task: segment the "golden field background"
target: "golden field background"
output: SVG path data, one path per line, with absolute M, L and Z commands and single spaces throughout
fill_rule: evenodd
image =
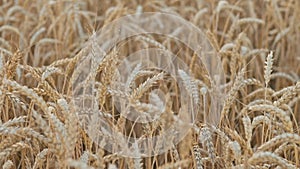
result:
M 300 45 L 300 0 L 230 0 L 226 1 L 208 0 L 170 0 L 166 1 L 152 0 L 88 0 L 84 1 L 58 0 L 0 0 L 0 104 L 1 108 L 0 121 L 0 166 L 6 169 L 23 168 L 187 168 L 300 168 L 300 137 L 299 133 L 300 109 Z M 184 18 L 202 30 L 207 36 L 222 63 L 226 84 L 216 87 L 226 92 L 221 109 L 212 116 L 222 118 L 216 123 L 205 123 L 209 111 L 213 105 L 206 91 L 213 92 L 215 89 L 207 72 L 203 70 L 193 51 L 174 40 L 154 35 L 142 35 L 131 39 L 121 44 L 116 44 L 113 50 L 106 55 L 93 74 L 97 80 L 97 99 L 101 112 L 112 116 L 109 123 L 125 134 L 131 132 L 140 137 L 151 137 L 162 132 L 161 127 L 173 122 L 181 106 L 176 101 L 180 94 L 175 90 L 167 90 L 175 84 L 164 75 L 164 80 L 158 78 L 157 71 L 149 70 L 139 73 L 133 71 L 132 92 L 114 91 L 108 88 L 114 84 L 114 74 L 120 58 L 146 46 L 165 48 L 177 54 L 189 67 L 195 76 L 185 78 L 186 89 L 197 102 L 200 114 L 195 125 L 181 142 L 163 154 L 151 157 L 130 158 L 106 151 L 92 141 L 88 134 L 79 125 L 72 99 L 72 88 L 75 81 L 77 64 L 97 47 L 97 33 L 101 28 L 119 17 L 140 12 L 146 12 L 162 12 L 174 14 Z M 135 97 L 149 94 L 151 89 L 158 86 L 163 88 L 171 95 L 167 100 L 166 116 L 161 116 L 158 122 L 146 125 L 140 124 L 136 128 L 134 122 L 124 119 L 113 105 L 114 96 L 131 98 L 134 106 L 141 109 L 147 109 L 136 103 L 146 98 Z

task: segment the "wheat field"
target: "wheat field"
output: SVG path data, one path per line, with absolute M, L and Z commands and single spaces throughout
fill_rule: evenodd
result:
M 123 0 L 0 0 L 0 149 L 0 166 L 4 169 L 32 169 L 77 168 L 114 169 L 121 168 L 170 169 L 220 169 L 224 168 L 249 169 L 275 169 L 300 168 L 300 134 L 298 125 L 300 121 L 300 0 Z M 114 35 L 113 31 L 105 34 L 106 39 L 102 39 L 99 33 L 104 26 L 109 25 L 118 18 L 131 14 L 139 14 L 145 12 L 166 13 L 181 17 L 202 31 L 214 52 L 208 59 L 213 66 L 205 67 L 197 53 L 177 39 L 155 34 L 141 34 L 113 44 L 111 49 L 101 54 L 101 49 Z M 100 135 L 111 129 L 121 134 L 135 139 L 159 137 L 168 129 L 177 130 L 176 126 L 189 117 L 178 115 L 183 112 L 193 112 L 197 114 L 181 139 L 174 144 L 176 132 L 165 140 L 158 140 L 152 143 L 154 153 L 164 143 L 170 143 L 170 147 L 159 154 L 148 155 L 142 154 L 141 145 L 132 143 L 134 158 L 112 150 L 127 147 L 130 143 L 116 137 L 104 138 L 98 142 L 89 132 L 93 128 L 101 130 Z M 129 65 L 126 59 L 130 54 L 147 48 L 171 52 L 185 65 L 186 71 L 178 69 L 174 66 L 182 83 L 178 83 L 169 73 L 154 67 L 143 70 L 143 64 Z M 154 121 L 142 124 L 136 116 L 127 116 L 120 111 L 122 106 L 134 108 L 138 112 L 159 113 Z M 106 123 L 99 125 L 92 115 L 81 113 L 90 109 L 80 109 L 85 104 L 100 113 Z M 216 78 L 209 73 L 219 67 L 222 72 L 223 83 L 214 83 Z M 159 23 L 167 30 L 173 30 L 174 35 L 181 31 L 163 20 Z M 92 83 L 95 95 L 81 95 Z M 121 74 L 128 76 L 126 83 L 119 85 Z M 90 120 L 88 129 L 81 123 L 85 120 Z M 89 63 L 87 58 L 95 58 L 97 64 Z M 82 106 L 76 99 L 83 100 Z M 122 99 L 128 101 L 122 105 Z M 149 116 L 144 114 L 144 121 Z M 193 37 L 187 37 L 191 42 Z M 112 143 L 113 147 L 106 148 Z M 220 65 L 215 64 L 220 60 Z

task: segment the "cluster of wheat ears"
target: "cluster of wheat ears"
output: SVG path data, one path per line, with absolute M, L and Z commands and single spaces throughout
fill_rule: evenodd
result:
M 0 162 L 2 169 L 27 168 L 136 168 L 159 168 L 163 169 L 172 168 L 300 168 L 300 138 L 298 125 L 300 120 L 300 41 L 300 0 L 168 0 L 162 1 L 154 0 L 0 0 Z M 186 90 L 197 105 L 198 116 L 193 127 L 186 132 L 186 136 L 177 144 L 163 153 L 147 157 L 143 156 L 132 158 L 108 151 L 94 141 L 79 123 L 76 109 L 72 103 L 74 85 L 80 73 L 76 68 L 86 56 L 97 55 L 99 49 L 97 33 L 103 26 L 120 17 L 140 12 L 162 12 L 169 13 L 182 17 L 204 31 L 217 55 L 211 58 L 212 64 L 217 56 L 221 59 L 225 83 L 215 87 L 210 81 L 216 77 L 210 77 L 196 54 L 176 39 L 150 34 L 133 37 L 119 44 L 115 44 L 114 48 L 105 55 L 89 77 L 96 83 L 97 94 L 96 98 L 99 111 L 103 113 L 108 123 L 121 133 L 128 136 L 149 138 L 163 133 L 164 127 L 175 124 L 182 106 L 179 102 L 181 94 L 177 89 L 179 85 L 167 74 L 154 69 L 143 70 L 136 67 L 129 74 L 128 91 L 113 89 L 116 70 L 121 59 L 133 52 L 148 47 L 158 48 L 171 51 L 187 65 L 192 73 L 190 75 L 182 70 L 180 74 Z M 164 111 L 154 123 L 137 123 L 123 117 L 115 106 L 114 99 L 115 98 L 128 98 L 136 109 L 156 111 L 164 105 Z M 210 111 L 215 105 L 209 94 L 216 88 L 224 92 L 221 108 Z M 166 93 L 164 101 L 159 97 L 159 93 L 151 92 L 157 88 Z M 207 117 L 219 119 L 209 123 Z M 149 101 L 149 94 L 151 99 L 152 107 Z

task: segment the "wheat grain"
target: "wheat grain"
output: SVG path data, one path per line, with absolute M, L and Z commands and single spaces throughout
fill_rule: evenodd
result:
M 47 157 L 46 157 L 49 152 L 49 149 L 45 149 L 43 150 L 36 155 L 38 156 L 36 156 L 34 164 L 32 168 L 35 169 L 39 168 L 40 165 L 45 161 Z
M 66 141 L 68 144 L 67 152 L 65 153 L 69 154 L 66 156 L 72 156 L 73 150 L 75 148 L 77 140 L 78 134 L 79 136 L 78 132 L 77 119 L 73 112 L 71 112 L 68 104 L 66 100 L 64 99 L 59 99 L 57 102 L 60 107 L 61 108 L 66 120 L 65 123 L 66 128 L 67 132 L 67 137 Z
M 231 105 L 236 97 L 236 95 L 241 86 L 243 79 L 245 69 L 242 69 L 237 76 L 232 88 L 230 90 L 224 104 L 223 109 L 221 113 L 221 121 L 227 116 Z
M 250 149 L 251 147 L 251 143 L 250 143 L 252 139 L 252 132 L 253 128 L 252 128 L 253 126 L 251 124 L 251 119 L 247 116 L 243 117 L 242 119 L 244 127 L 245 139 L 246 137 L 247 145 Z
M 201 142 L 203 146 L 205 146 L 207 148 L 210 159 L 211 158 L 213 164 L 215 161 L 215 156 L 216 158 L 215 151 L 213 141 L 212 139 L 211 132 L 210 132 L 208 127 L 202 127 L 200 131 L 199 142 Z
M 271 51 L 268 55 L 266 59 L 265 66 L 264 78 L 265 80 L 265 85 L 267 88 L 270 80 L 270 77 L 272 72 L 273 64 L 273 52 Z
M 3 169 L 13 169 L 15 166 L 11 160 L 9 160 L 5 162 L 3 166 Z
M 203 165 L 202 160 L 200 149 L 198 145 L 199 144 L 195 144 L 193 147 L 193 151 L 195 163 L 196 169 L 203 169 Z
M 29 146 L 23 142 L 19 142 L 12 145 L 13 146 L 8 147 L 1 152 L 0 153 L 1 161 L 5 160 L 8 156 L 12 154 L 22 150 L 26 148 L 29 148 Z
M 287 163 L 288 162 L 284 159 L 280 157 L 273 153 L 269 152 L 260 152 L 253 154 L 253 156 L 247 161 L 251 164 L 254 165 L 258 163 L 273 163 L 278 165 L 284 168 L 297 168 L 294 165 Z
M 254 111 L 267 111 L 271 113 L 275 113 L 273 114 L 278 117 L 284 124 L 285 130 L 289 132 L 291 132 L 293 129 L 293 125 L 289 116 L 286 112 L 279 108 L 271 105 L 266 105 L 262 104 L 260 105 L 254 105 L 249 107 L 249 110 Z
M 259 147 L 258 148 L 259 151 L 261 151 L 269 149 L 279 144 L 281 144 L 285 142 L 288 142 L 295 143 L 299 144 L 300 140 L 300 136 L 296 134 L 284 133 L 282 134 L 277 136 L 273 138 Z
M 282 95 L 282 97 L 281 97 L 276 101 L 274 103 L 275 106 L 279 106 L 285 103 L 286 103 L 297 94 L 300 88 L 300 82 L 297 82 L 295 86 L 294 86 L 289 90 Z
M 80 169 L 94 169 L 94 167 L 91 167 L 84 163 L 80 161 L 77 161 L 72 159 L 68 159 L 67 162 L 68 166 L 71 167 L 72 167 Z
M 45 101 L 40 97 L 31 89 L 25 86 L 21 86 L 21 85 L 14 81 L 6 80 L 4 80 L 4 84 L 5 83 L 11 87 L 15 90 L 26 96 L 30 98 L 38 105 L 39 105 L 42 110 L 46 113 L 48 112 L 48 107 Z
M 242 151 L 241 153 L 241 148 L 238 142 L 234 141 L 233 143 L 232 141 L 230 142 L 225 146 L 227 147 L 225 155 L 226 163 L 227 167 L 232 167 L 232 161 L 235 160 L 236 160 L 236 163 L 240 163 L 241 155 Z M 233 154 L 233 158 L 231 157 Z
M 156 85 L 154 84 L 158 82 L 157 81 L 162 79 L 164 77 L 164 73 L 162 72 L 158 74 L 153 76 L 154 77 L 149 78 L 144 82 L 141 84 L 135 89 L 133 91 L 130 97 L 131 97 L 131 100 L 136 100 L 140 98 L 144 93 L 145 92 L 149 89 L 154 85 Z

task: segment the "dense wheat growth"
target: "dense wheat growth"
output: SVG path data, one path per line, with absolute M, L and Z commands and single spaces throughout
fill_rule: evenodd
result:
M 159 169 L 180 168 L 184 169 L 259 168 L 300 168 L 300 32 L 300 0 L 294 0 L 111 0 L 0 0 L 0 165 L 3 169 L 52 168 L 90 168 L 101 169 L 134 168 Z M 208 58 L 212 67 L 205 67 L 196 52 L 178 39 L 157 34 L 140 34 L 112 44 L 109 38 L 115 36 L 115 32 L 104 32 L 106 38 L 101 39 L 99 33 L 104 26 L 109 25 L 115 20 L 129 14 L 141 14 L 145 12 L 160 12 L 182 17 L 203 31 L 215 53 Z M 172 53 L 181 63 L 171 65 L 175 60 L 157 58 L 155 51 L 162 53 Z M 159 138 L 151 143 L 152 154 L 142 149 L 143 138 Z M 154 58 L 151 62 L 140 60 L 126 60 L 128 56 L 138 52 L 146 58 Z M 166 23 L 162 20 L 160 24 L 166 30 L 172 30 L 174 36 L 181 33 L 181 29 Z M 177 144 L 173 144 L 178 135 L 175 131 L 189 126 L 184 136 Z M 224 74 L 217 77 L 210 74 L 217 66 L 219 58 Z M 172 73 L 159 69 L 157 65 L 174 68 L 179 76 L 175 79 Z M 166 143 L 172 143 L 165 152 L 159 152 Z M 112 130 L 116 134 L 110 137 L 101 137 Z M 127 27 L 135 31 L 141 31 L 142 27 Z M 195 123 L 183 124 L 186 119 L 191 119 Z M 219 77 L 224 79 L 224 83 L 215 83 Z M 120 147 L 125 149 L 120 153 L 113 151 Z M 121 153 L 130 152 L 135 156 L 127 156 Z M 109 45 L 113 45 L 110 50 L 102 50 Z M 105 123 L 97 121 L 96 116 L 101 118 Z M 129 138 L 139 141 L 129 143 Z M 193 41 L 193 36 L 184 38 Z M 169 132 L 165 138 L 160 136 Z M 192 112 L 190 117 L 185 112 Z M 91 136 L 89 132 L 98 133 Z M 143 18 L 146 23 L 148 18 Z

